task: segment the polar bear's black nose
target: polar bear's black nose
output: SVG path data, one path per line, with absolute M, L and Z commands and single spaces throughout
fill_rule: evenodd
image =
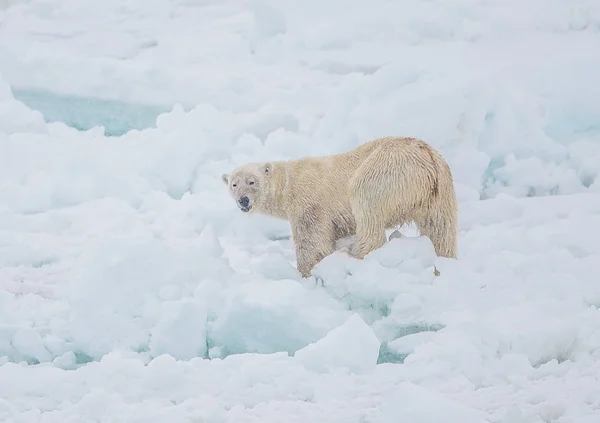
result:
M 248 207 L 249 203 L 249 198 L 246 196 L 239 198 L 238 203 L 239 201 L 240 206 L 244 207 Z

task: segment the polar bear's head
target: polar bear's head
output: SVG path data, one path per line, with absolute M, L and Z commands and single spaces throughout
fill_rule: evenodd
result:
M 242 212 L 247 213 L 256 209 L 260 210 L 266 196 L 268 177 L 272 170 L 272 163 L 253 163 L 244 165 L 235 169 L 230 175 L 226 174 L 222 174 L 222 181 L 228 186 L 231 196 L 236 200 L 236 204 Z

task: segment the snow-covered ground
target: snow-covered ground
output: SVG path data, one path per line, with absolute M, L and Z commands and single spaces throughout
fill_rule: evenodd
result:
M 600 419 L 600 92 L 600 3 L 596 0 L 369 0 L 268 0 L 28 0 L 0 1 L 0 422 L 130 422 L 511 423 L 597 423 Z M 418 135 L 439 149 L 451 165 L 460 202 L 459 261 L 436 258 L 428 238 L 397 238 L 359 262 L 339 252 L 323 260 L 312 279 L 302 280 L 297 272 L 287 223 L 239 213 L 219 177 L 241 163 L 341 152 L 379 135 Z M 110 137 L 99 126 L 85 132 L 54 122 L 16 100 L 12 92 L 44 92 L 47 99 L 79 96 L 94 100 L 127 102 L 140 110 L 163 110 L 154 127 Z M 67 113 L 94 114 L 94 101 L 68 108 L 56 100 L 52 120 L 77 121 Z M 119 114 L 110 124 L 130 119 Z M 443 275 L 432 276 L 434 262 Z

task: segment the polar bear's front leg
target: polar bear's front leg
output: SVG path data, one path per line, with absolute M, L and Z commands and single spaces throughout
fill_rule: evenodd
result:
M 294 222 L 291 223 L 297 261 L 297 269 L 303 277 L 307 278 L 311 276 L 311 271 L 325 256 L 329 255 L 335 251 L 335 241 L 333 235 L 333 224 L 329 221 L 327 221 L 314 213 L 314 210 L 309 210 Z

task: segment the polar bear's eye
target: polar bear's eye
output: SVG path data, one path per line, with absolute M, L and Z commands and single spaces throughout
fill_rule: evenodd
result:
M 254 185 L 254 181 L 250 181 L 249 184 L 250 185 Z
M 232 184 L 232 187 L 236 187 L 238 185 L 236 184 Z

